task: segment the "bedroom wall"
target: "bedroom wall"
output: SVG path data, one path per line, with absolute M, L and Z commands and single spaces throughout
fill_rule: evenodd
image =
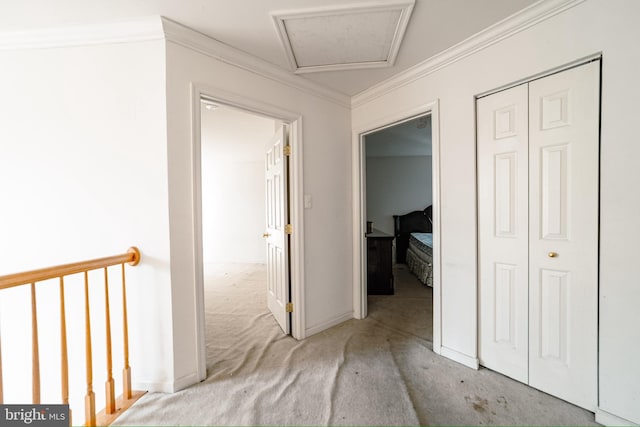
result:
M 274 133 L 275 121 L 229 108 L 221 107 L 214 110 L 201 109 L 202 165 L 203 257 L 205 263 L 266 263 L 265 243 L 263 237 L 265 218 L 265 192 L 264 147 Z
M 600 192 L 600 277 L 599 420 L 606 423 L 620 422 L 607 418 L 609 414 L 640 424 L 640 330 L 633 325 L 640 324 L 640 287 L 636 285 L 640 272 L 636 244 L 640 237 L 637 214 L 640 209 L 640 192 L 630 190 L 632 183 L 640 182 L 640 169 L 636 167 L 640 152 L 635 123 L 640 111 L 640 86 L 635 83 L 640 72 L 640 52 L 637 47 L 640 31 L 636 18 L 640 15 L 640 1 L 618 0 L 613 7 L 607 0 L 587 0 L 561 13 L 499 41 L 454 63 L 413 80 L 405 80 L 402 85 L 363 103 L 356 98 L 352 118 L 354 128 L 359 128 L 374 119 L 382 119 L 436 99 L 440 101 L 442 264 L 442 346 L 459 360 L 472 365 L 477 359 L 477 333 L 475 125 L 474 96 L 602 51 L 601 187 Z
M 351 189 L 350 108 L 266 77 L 256 72 L 246 70 L 171 41 L 167 41 L 167 77 L 169 200 L 171 236 L 172 310 L 174 335 L 175 381 L 178 388 L 197 382 L 196 301 L 195 296 L 193 200 L 192 196 L 191 107 L 192 84 L 206 87 L 209 94 L 232 93 L 277 108 L 298 113 L 302 119 L 303 131 L 304 193 L 312 196 L 312 208 L 304 210 L 304 241 L 305 317 L 307 334 L 316 333 L 335 324 L 353 317 Z
M 24 48 L 0 51 L 0 198 L 0 275 L 123 253 L 132 245 L 139 246 L 143 261 L 136 267 L 127 267 L 130 353 L 133 380 L 138 387 L 151 380 L 162 383 L 173 377 L 171 306 L 166 134 L 164 51 L 161 28 L 157 19 L 157 39 L 144 42 L 82 45 L 86 31 L 72 41 L 80 46 L 51 48 Z M 31 321 L 28 294 L 2 290 L 0 316 L 5 404 L 31 402 L 30 380 L 31 348 L 29 342 Z M 43 402 L 59 402 L 59 302 L 57 282 L 38 283 L 38 316 Z M 84 349 L 84 308 L 82 275 L 65 278 L 65 288 L 70 369 L 70 398 L 75 414 L 83 414 L 83 398 L 86 391 Z M 103 272 L 90 273 L 90 297 L 96 402 L 104 402 L 105 360 L 104 297 Z M 111 268 L 110 275 L 114 369 L 118 391 L 121 387 L 122 349 L 121 306 L 119 300 L 119 268 Z M 37 43 L 37 35 L 28 41 Z
M 422 210 L 432 203 L 432 189 L 431 156 L 413 156 L 409 157 L 366 157 L 367 219 L 374 222 L 373 227 L 386 233 L 393 234 L 394 230 L 394 224 L 393 215 L 404 214 L 416 210 Z

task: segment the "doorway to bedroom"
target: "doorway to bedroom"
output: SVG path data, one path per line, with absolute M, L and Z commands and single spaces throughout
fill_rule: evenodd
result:
M 276 235 L 278 226 L 271 229 L 270 219 L 286 222 L 287 205 L 286 196 L 286 176 L 278 198 L 273 195 L 279 190 L 272 186 L 274 168 L 266 167 L 288 162 L 282 157 L 274 156 L 274 145 L 282 152 L 286 141 L 283 123 L 278 120 L 250 113 L 203 98 L 200 104 L 200 152 L 202 247 L 205 323 L 206 367 L 208 372 L 232 369 L 243 354 L 236 354 L 243 351 L 235 343 L 241 342 L 246 334 L 254 333 L 258 329 L 275 333 L 281 325 L 277 310 L 271 310 L 269 294 L 272 280 L 269 273 L 273 270 L 269 235 Z M 288 172 L 282 166 L 278 172 L 280 178 Z M 278 211 L 284 218 L 276 218 L 270 211 Z M 280 243 L 288 245 L 288 239 L 282 238 Z M 274 199 L 277 206 L 271 206 Z M 265 161 L 265 157 L 274 161 Z
M 433 343 L 433 186 L 432 119 L 431 114 L 423 114 L 363 135 L 364 204 L 366 215 L 366 249 L 365 253 L 367 302 L 368 317 L 384 319 L 395 324 L 389 326 L 424 339 L 429 343 Z

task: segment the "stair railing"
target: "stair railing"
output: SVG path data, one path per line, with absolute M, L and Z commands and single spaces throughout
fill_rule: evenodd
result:
M 126 297 L 125 264 L 136 266 L 140 261 L 140 251 L 135 247 L 130 247 L 126 253 L 97 259 L 45 268 L 21 273 L 0 276 L 0 290 L 29 285 L 31 296 L 32 382 L 32 404 L 40 404 L 40 372 L 36 286 L 37 282 L 59 278 L 60 319 L 61 385 L 61 403 L 69 405 L 69 381 L 64 278 L 70 275 L 83 273 L 84 279 L 86 386 L 85 405 L 85 426 L 108 425 L 119 415 L 145 393 L 143 392 L 133 392 L 131 385 L 131 369 L 129 365 L 128 328 Z M 105 408 L 100 414 L 96 414 L 95 395 L 93 388 L 93 375 L 88 271 L 104 269 L 105 315 L 106 339 L 107 380 L 105 385 L 106 397 Z M 123 352 L 124 362 L 122 387 L 123 391 L 121 401 L 115 401 L 115 384 L 112 372 L 111 328 L 108 279 L 108 267 L 121 264 L 123 321 Z M 0 405 L 3 401 L 2 346 L 0 342 Z

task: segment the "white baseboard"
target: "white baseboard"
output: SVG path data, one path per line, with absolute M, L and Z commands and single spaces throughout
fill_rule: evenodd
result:
M 337 325 L 343 322 L 354 318 L 354 311 L 350 311 L 333 318 L 326 321 L 318 325 L 306 329 L 306 337 L 316 334 L 336 325 Z
M 435 341 L 435 339 L 432 347 L 432 351 L 437 354 L 440 355 L 442 355 L 442 346 L 438 345 L 436 345 Z
M 595 414 L 595 421 L 600 424 L 607 426 L 638 426 L 639 424 L 633 422 L 610 413 L 599 408 L 597 408 Z
M 479 361 L 478 359 L 448 348 L 444 346 L 440 346 L 440 355 L 443 356 L 476 370 L 479 368 Z
M 197 373 L 194 372 L 177 379 L 173 382 L 157 382 L 149 381 L 133 382 L 132 386 L 134 390 L 142 390 L 150 392 L 170 393 L 174 393 L 199 382 L 198 379 Z

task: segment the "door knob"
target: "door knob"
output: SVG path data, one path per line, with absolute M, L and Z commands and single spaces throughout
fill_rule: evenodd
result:
M 555 252 L 549 252 L 548 255 L 548 257 L 553 258 L 558 256 L 559 255 Z
M 271 236 L 271 234 L 269 233 L 264 233 L 263 236 L 263 238 L 267 238 Z

